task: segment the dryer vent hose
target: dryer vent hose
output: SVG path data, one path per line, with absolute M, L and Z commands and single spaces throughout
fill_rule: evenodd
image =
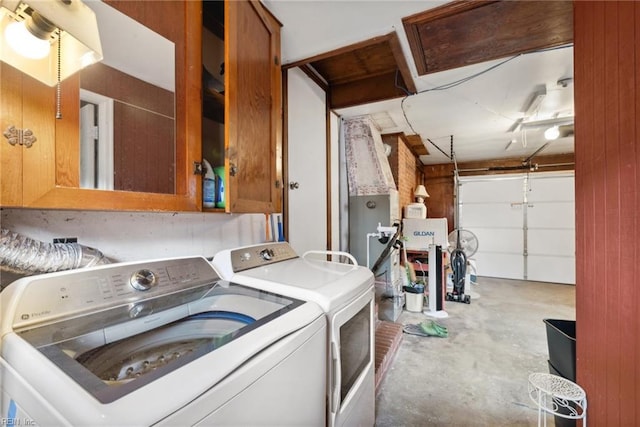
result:
M 81 245 L 77 243 L 45 243 L 5 229 L 0 229 L 0 270 L 8 271 L 24 275 L 29 275 L 73 269 L 111 263 L 109 259 L 96 249 Z

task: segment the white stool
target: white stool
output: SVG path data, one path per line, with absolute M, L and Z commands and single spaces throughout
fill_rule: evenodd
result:
M 528 379 L 528 385 L 529 395 L 538 408 L 538 426 L 544 425 L 546 427 L 546 413 L 548 413 L 568 419 L 583 419 L 583 427 L 587 426 L 586 414 L 587 412 L 587 404 L 586 393 L 580 386 L 569 380 L 559 376 L 543 373 L 531 373 Z M 544 417 L 544 424 L 541 424 L 542 417 Z

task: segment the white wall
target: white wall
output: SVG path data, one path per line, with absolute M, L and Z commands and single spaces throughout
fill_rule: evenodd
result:
M 207 213 L 110 212 L 3 209 L 1 214 L 1 227 L 50 244 L 55 237 L 77 237 L 80 244 L 96 248 L 113 261 L 132 261 L 148 259 L 194 255 L 211 257 L 221 250 L 246 245 L 265 242 L 265 214 L 244 214 L 240 215 Z

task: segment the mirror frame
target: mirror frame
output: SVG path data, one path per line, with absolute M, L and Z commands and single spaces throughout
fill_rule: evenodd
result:
M 145 193 L 125 191 L 84 189 L 79 188 L 80 173 L 79 127 L 79 72 L 61 83 L 62 118 L 55 121 L 55 159 L 41 159 L 46 166 L 37 171 L 24 171 L 25 176 L 33 172 L 32 179 L 40 179 L 39 190 L 23 198 L 23 207 L 94 210 L 173 211 L 201 211 L 201 176 L 194 174 L 194 162 L 199 162 L 201 157 L 201 37 L 201 2 L 165 1 L 156 4 L 154 15 L 159 16 L 157 8 L 160 3 L 175 8 L 177 4 L 184 8 L 184 26 L 176 31 L 184 40 L 173 40 L 176 46 L 176 194 Z M 166 13 L 162 25 L 176 25 L 175 15 Z M 55 88 L 43 98 L 55 104 Z

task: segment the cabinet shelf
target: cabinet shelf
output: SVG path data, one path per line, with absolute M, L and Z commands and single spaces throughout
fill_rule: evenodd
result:
M 224 118 L 225 98 L 224 94 L 203 90 L 203 106 L 202 108 L 203 116 L 219 123 L 224 123 Z
M 203 1 L 202 15 L 203 17 L 203 27 L 206 28 L 221 39 L 224 39 L 224 1 Z

